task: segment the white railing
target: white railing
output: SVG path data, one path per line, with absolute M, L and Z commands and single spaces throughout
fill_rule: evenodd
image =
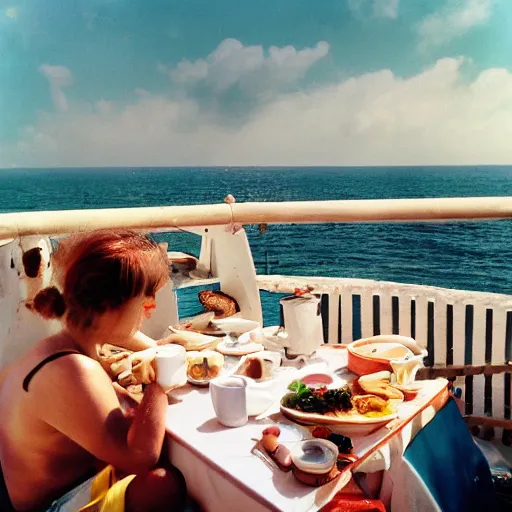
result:
M 280 293 L 292 293 L 298 287 L 313 286 L 313 292 L 322 296 L 322 307 L 325 330 L 325 341 L 331 343 L 349 343 L 358 338 L 382 334 L 399 334 L 412 337 L 430 352 L 425 364 L 431 366 L 503 364 L 512 359 L 512 296 L 370 280 L 332 278 L 270 276 L 258 276 L 258 285 L 261 290 Z M 489 415 L 499 418 L 510 417 L 510 393 L 504 390 L 510 389 L 510 374 L 478 375 L 466 377 L 459 382 L 463 386 L 467 413 L 480 416 Z
M 0 214 L 0 240 L 33 235 L 58 235 L 86 229 L 110 229 L 119 228 L 142 229 L 152 231 L 201 226 L 223 226 L 232 224 L 291 223 L 364 222 L 422 222 L 427 221 L 512 219 L 512 197 L 475 197 L 467 198 L 374 199 L 362 200 L 233 203 L 227 200 L 226 204 L 105 209 L 8 213 Z

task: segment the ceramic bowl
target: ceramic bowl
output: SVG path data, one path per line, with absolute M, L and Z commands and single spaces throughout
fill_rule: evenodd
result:
M 327 475 L 335 465 L 338 457 L 338 447 L 330 441 L 322 439 L 310 439 L 298 443 L 292 448 L 291 453 L 293 464 L 302 471 L 311 474 Z
M 396 335 L 379 335 L 369 338 L 361 339 L 347 345 L 348 359 L 348 367 L 350 371 L 359 376 L 374 373 L 381 371 L 388 371 L 393 372 L 390 362 L 393 359 L 402 359 L 406 357 L 420 356 L 427 357 L 427 351 L 418 345 L 413 338 Z
M 300 381 L 310 388 L 321 388 L 330 386 L 334 383 L 334 379 L 330 375 L 322 373 L 314 373 L 312 374 L 308 374 L 301 378 Z

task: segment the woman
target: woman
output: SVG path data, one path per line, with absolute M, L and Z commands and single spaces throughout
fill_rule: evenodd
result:
M 64 327 L 61 332 L 39 342 L 10 368 L 0 385 L 0 461 L 0 510 L 7 510 L 6 500 L 10 500 L 13 511 L 76 511 L 91 501 L 91 495 L 99 484 L 99 478 L 94 479 L 99 460 L 114 468 L 116 476 L 130 475 L 116 483 L 117 490 L 124 494 L 125 512 L 166 511 L 182 510 L 186 495 L 184 480 L 176 468 L 156 468 L 164 442 L 167 396 L 157 382 L 147 384 L 141 404 L 131 416 L 123 412 L 120 401 L 124 399 L 98 361 L 99 348 L 106 342 L 136 351 L 157 343 L 138 332 L 142 322 L 155 305 L 155 294 L 168 278 L 167 257 L 153 241 L 132 231 L 99 231 L 73 236 L 63 241 L 55 257 L 62 293 L 55 286 L 41 291 L 34 300 L 34 308 L 46 318 L 62 317 Z M 109 507 L 103 499 L 103 510 L 124 510 Z M 111 472 L 102 474 L 102 478 L 112 479 Z M 4 502 L 2 502 L 2 483 L 4 488 Z

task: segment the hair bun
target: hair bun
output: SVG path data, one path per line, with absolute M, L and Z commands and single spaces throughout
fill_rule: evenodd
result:
M 33 301 L 33 308 L 43 317 L 49 319 L 62 317 L 66 310 L 66 305 L 63 297 L 59 290 L 55 287 L 49 287 L 40 291 L 35 297 Z

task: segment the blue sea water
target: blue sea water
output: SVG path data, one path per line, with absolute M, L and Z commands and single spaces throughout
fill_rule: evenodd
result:
M 199 204 L 221 202 L 229 192 L 239 201 L 265 201 L 494 196 L 512 195 L 512 166 L 499 167 L 301 168 L 162 168 L 29 169 L 0 170 L 0 212 Z M 246 227 L 258 273 L 366 278 L 501 293 L 512 293 L 512 221 L 435 223 L 286 225 L 269 225 L 267 233 L 261 234 L 256 226 Z M 197 254 L 199 250 L 198 236 L 172 236 L 173 250 L 188 250 Z

